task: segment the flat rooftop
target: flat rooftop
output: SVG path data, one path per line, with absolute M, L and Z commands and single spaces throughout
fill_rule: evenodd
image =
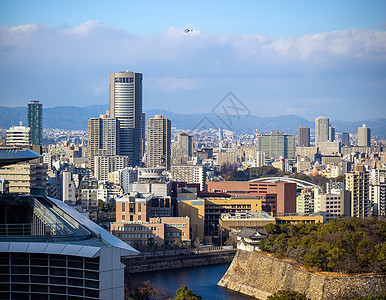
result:
M 221 219 L 224 220 L 240 220 L 245 219 L 252 220 L 254 219 L 275 221 L 275 218 L 269 215 L 267 212 L 262 211 L 260 212 L 248 212 L 242 213 L 228 214 L 230 213 L 221 214 Z

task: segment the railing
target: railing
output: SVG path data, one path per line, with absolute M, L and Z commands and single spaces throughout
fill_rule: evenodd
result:
M 200 254 L 211 253 L 215 253 L 228 252 L 237 249 L 232 246 L 216 246 L 218 247 L 212 246 L 208 247 L 204 246 L 205 247 L 195 248 L 185 248 L 179 249 L 177 248 L 168 250 L 164 250 L 150 251 L 142 252 L 138 255 L 132 255 L 123 257 L 126 259 L 144 259 L 154 257 L 161 257 L 181 255 Z
M 47 225 L 39 223 L 18 223 L 16 224 L 0 224 L 0 236 L 20 236 L 43 235 L 52 235 L 55 233 L 55 229 L 57 225 L 58 224 L 51 224 Z

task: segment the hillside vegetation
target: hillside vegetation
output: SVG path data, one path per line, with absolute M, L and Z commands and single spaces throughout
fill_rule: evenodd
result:
M 386 223 L 384 219 L 367 219 L 353 218 L 351 219 L 342 219 L 332 220 L 326 224 L 309 224 L 301 223 L 290 225 L 291 224 L 280 225 L 268 224 L 265 228 L 270 237 L 261 242 L 260 249 L 266 252 L 272 253 L 279 258 L 286 258 L 291 259 L 307 267 L 315 268 L 320 271 L 326 271 L 350 273 L 371 273 L 386 274 Z

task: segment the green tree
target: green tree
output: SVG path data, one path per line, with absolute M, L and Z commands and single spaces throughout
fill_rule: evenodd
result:
M 176 293 L 177 295 L 176 297 L 168 299 L 171 300 L 201 300 L 202 298 L 202 297 L 197 295 L 194 293 L 189 289 L 186 286 L 182 285 L 181 288 L 177 289 Z
M 267 300 L 310 300 L 310 298 L 308 298 L 303 294 L 299 292 L 295 291 L 280 290 L 272 295 L 267 297 Z
M 265 224 L 265 229 L 268 234 L 276 234 L 280 233 L 280 227 L 274 224 L 270 223 L 266 225 Z

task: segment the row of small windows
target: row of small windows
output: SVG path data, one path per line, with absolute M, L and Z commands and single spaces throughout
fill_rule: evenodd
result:
M 145 234 L 134 233 L 130 234 L 131 233 L 127 234 L 123 234 L 119 233 L 118 236 L 118 237 L 127 238 L 144 238 L 157 237 L 157 234 L 151 234 L 153 233 Z
M 115 83 L 134 83 L 134 78 L 115 78 Z
M 133 227 L 129 226 L 131 227 L 118 227 L 118 231 L 138 231 L 136 230 L 141 231 L 141 230 L 144 231 L 149 231 L 158 230 L 158 228 L 156 227 L 150 226 L 152 227 L 144 227 L 138 226 L 140 227 L 135 226 Z
M 152 243 L 157 244 L 157 241 L 140 240 L 126 240 L 128 241 L 123 241 L 126 243 L 130 245 L 148 244 Z
M 168 232 L 167 231 L 166 236 L 185 236 L 185 232 Z

